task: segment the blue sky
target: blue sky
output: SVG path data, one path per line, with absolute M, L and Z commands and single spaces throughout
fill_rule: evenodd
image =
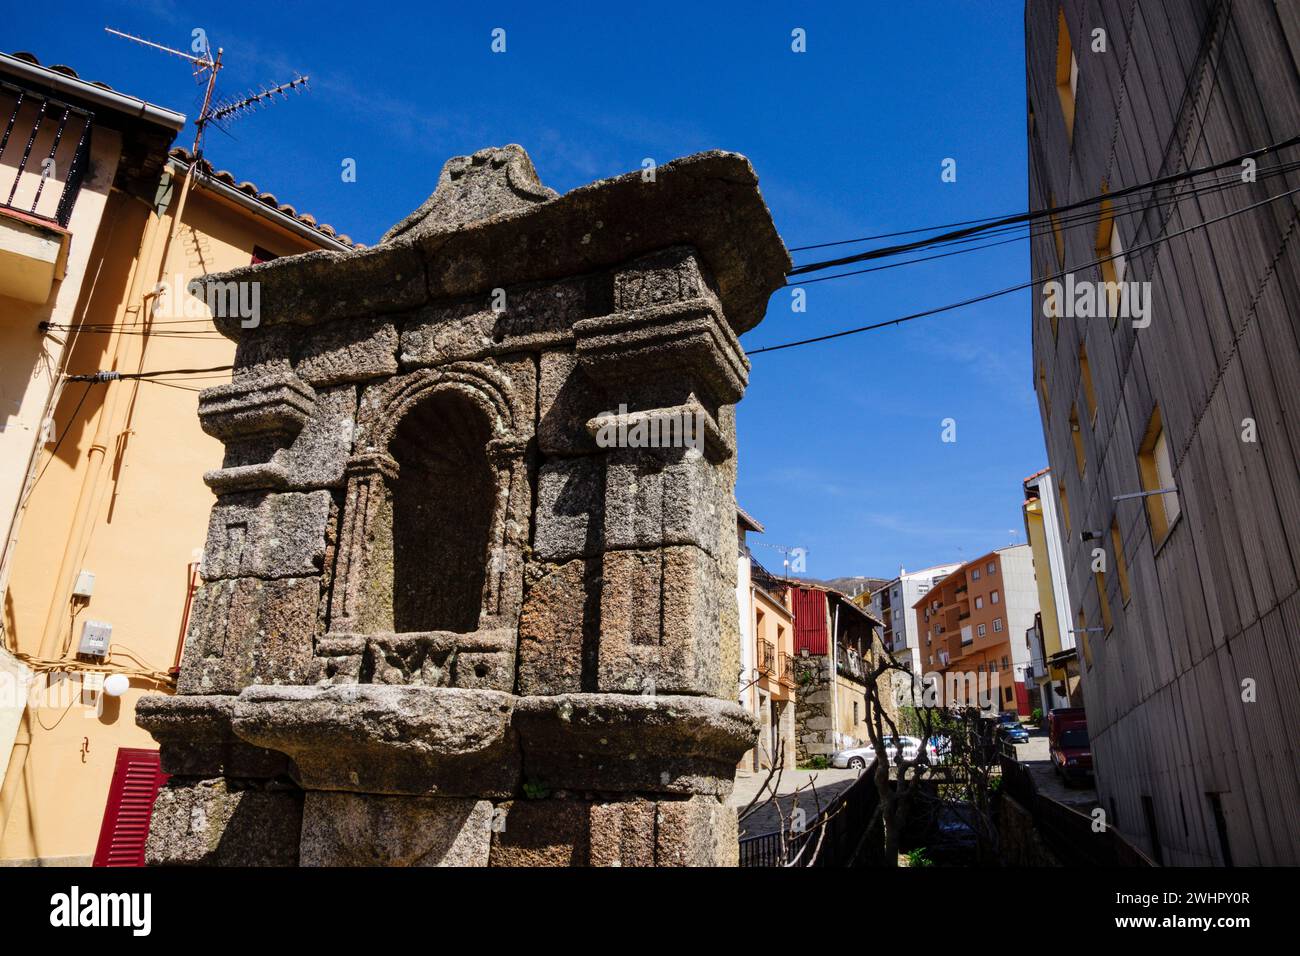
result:
M 209 135 L 207 158 L 368 244 L 427 197 L 446 158 L 514 141 L 528 149 L 544 182 L 559 191 L 701 150 L 720 147 L 748 155 L 786 245 L 799 246 L 1020 210 L 1027 206 L 1022 2 L 1018 0 L 688 4 L 508 4 L 237 2 L 197 4 L 133 0 L 79 3 L 53 18 L 44 5 L 19 5 L 6 16 L 5 51 L 33 51 L 45 64 L 68 63 L 85 77 L 195 116 L 202 96 L 185 63 L 104 34 L 106 25 L 185 49 L 196 27 L 226 51 L 220 89 L 228 94 L 310 73 L 312 90 Z M 768 527 L 761 541 L 807 548 L 809 575 L 885 574 L 982 553 L 1022 538 L 1020 479 L 1046 464 L 1030 369 L 1027 291 L 901 327 L 754 357 L 749 391 L 739 409 L 739 502 Z M 773 295 L 766 320 L 742 339 L 748 349 L 879 321 L 1027 280 L 1029 251 L 1023 242 L 925 264 L 808 286 L 808 311 L 793 314 L 787 290 Z M 942 419 L 957 420 L 957 442 L 940 441 Z M 506 29 L 506 53 L 491 53 L 491 30 Z M 791 30 L 806 30 L 807 53 L 791 52 Z M 342 159 L 356 159 L 357 182 L 341 181 Z M 941 162 L 957 160 L 957 181 L 941 182 Z M 780 554 L 758 548 L 757 558 L 779 568 Z

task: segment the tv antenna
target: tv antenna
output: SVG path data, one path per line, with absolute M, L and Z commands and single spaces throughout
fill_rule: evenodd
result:
M 223 48 L 217 47 L 215 58 L 204 34 L 196 32 L 195 45 L 198 49 L 188 53 L 106 26 L 106 32 L 180 58 L 191 64 L 196 80 L 203 80 L 206 74 L 206 85 L 202 104 L 195 122 L 196 134 L 191 152 L 190 175 L 187 179 L 192 182 L 202 154 L 202 141 L 208 126 L 215 123 L 220 129 L 222 122 L 272 103 L 277 96 L 286 98 L 290 91 L 300 91 L 308 85 L 309 76 L 295 76 L 292 80 L 237 97 L 214 103 L 214 96 L 217 78 L 223 67 Z
M 787 546 L 763 542 L 753 542 L 754 544 L 781 552 L 783 556 L 783 563 L 784 577 L 789 577 L 791 572 L 806 573 L 806 557 L 809 550 L 800 546 Z

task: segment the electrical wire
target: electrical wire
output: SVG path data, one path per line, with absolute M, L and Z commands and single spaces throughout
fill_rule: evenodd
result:
M 979 221 L 964 228 L 911 242 L 878 248 L 851 256 L 796 266 L 787 274 L 793 276 L 819 271 L 827 268 L 896 255 L 925 248 L 935 244 L 978 234 L 1002 226 L 1019 225 L 1108 202 L 1148 190 L 1153 190 L 1233 166 L 1239 166 L 1248 159 L 1255 160 L 1268 154 L 1300 144 L 1300 134 L 1288 139 L 1212 164 L 1176 173 L 1114 191 L 1096 195 L 1061 206 L 1024 212 L 989 220 Z M 868 240 L 864 237 L 858 240 L 843 240 L 836 244 Z
M 1096 266 L 1119 257 L 1115 255 L 1107 255 L 1069 269 L 1064 269 L 1053 274 L 949 304 L 869 325 L 805 339 L 773 345 L 747 351 L 746 355 L 753 355 L 807 345 L 892 326 L 986 301 L 1038 285 L 1047 281 L 1060 278 L 1069 273 Z M 1201 222 L 1145 243 L 1137 244 L 1120 254 L 1127 257 L 1134 253 L 1258 208 L 1299 193 L 1300 187 L 1292 189 L 1222 215 Z
M 1166 197 L 1152 201 L 1133 199 L 1120 206 L 1095 213 L 1079 214 L 1044 224 L 1036 230 L 1031 226 L 1028 233 L 1022 232 L 1024 225 L 1009 226 L 982 236 L 964 238 L 936 244 L 936 248 L 950 245 L 963 247 L 947 252 L 845 272 L 787 282 L 786 287 L 794 288 L 832 280 L 877 272 L 983 250 L 1045 235 L 1059 228 L 1064 231 L 1078 226 L 1097 224 L 1109 218 L 1116 218 L 1136 212 L 1146 212 L 1182 202 L 1187 199 L 1224 191 L 1241 183 L 1240 178 L 1234 174 L 1225 179 L 1175 192 Z M 1300 160 L 1271 167 L 1258 178 L 1270 178 L 1300 169 Z M 981 240 L 1009 233 L 1011 238 L 988 242 Z

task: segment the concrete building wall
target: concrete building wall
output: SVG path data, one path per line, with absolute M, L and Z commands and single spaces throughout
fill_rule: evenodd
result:
M 1300 712 L 1300 478 L 1300 214 L 1295 197 L 1266 201 L 1300 186 L 1300 174 L 1267 171 L 1296 157 L 1292 150 L 1259 159 L 1256 177 L 1230 176 L 1224 188 L 1170 204 L 1170 193 L 1145 194 L 1113 220 L 1043 231 L 1031 241 L 1032 274 L 1038 279 L 1075 269 L 1079 280 L 1099 281 L 1106 271 L 1093 265 L 1100 242 L 1125 249 L 1125 281 L 1150 283 L 1150 323 L 1044 314 L 1040 287 L 1032 311 L 1033 356 L 1048 456 L 1073 528 L 1065 556 L 1075 624 L 1097 629 L 1082 642 L 1084 692 L 1100 799 L 1124 837 L 1167 864 L 1300 864 L 1300 781 L 1294 732 Z M 1060 205 L 1237 157 L 1290 136 L 1300 113 L 1300 7 L 1293 3 L 1207 0 L 1153 5 L 1116 0 L 1026 3 L 1030 207 Z M 1075 87 L 1057 82 L 1072 46 L 1078 71 Z M 1170 480 L 1177 494 L 1115 500 L 1117 496 L 1155 490 Z M 1092 547 L 1102 546 L 1108 569 L 1101 577 L 1093 569 Z M 1099 27 L 1107 34 L 1106 53 L 1093 53 L 1090 38 Z M 1102 533 L 1100 542 L 1078 543 L 1080 529 Z

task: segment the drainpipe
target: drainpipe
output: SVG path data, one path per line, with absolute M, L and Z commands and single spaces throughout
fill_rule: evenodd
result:
M 839 750 L 837 736 L 838 714 L 838 624 L 840 607 L 837 601 L 834 612 L 831 639 L 831 661 L 832 665 L 831 682 L 831 741 L 833 750 Z

